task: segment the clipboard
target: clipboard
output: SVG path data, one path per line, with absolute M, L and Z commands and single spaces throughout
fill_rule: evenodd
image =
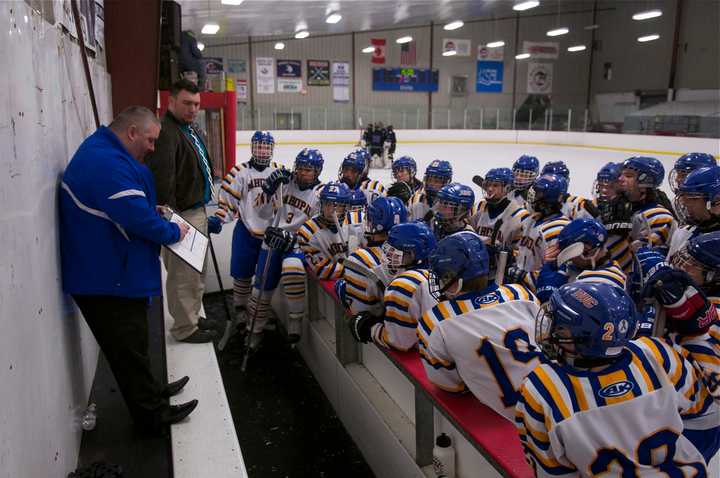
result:
M 199 273 L 203 273 L 209 241 L 208 237 L 179 215 L 178 213 L 168 206 L 164 206 L 167 212 L 163 215 L 168 221 L 180 224 L 186 224 L 189 229 L 183 240 L 169 245 L 164 245 L 164 247 L 177 256 Z

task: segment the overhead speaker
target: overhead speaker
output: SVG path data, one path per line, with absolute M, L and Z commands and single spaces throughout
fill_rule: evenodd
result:
M 181 19 L 181 5 L 175 1 L 169 0 L 163 0 L 162 3 L 161 26 L 161 45 L 176 49 L 180 49 L 182 28 Z

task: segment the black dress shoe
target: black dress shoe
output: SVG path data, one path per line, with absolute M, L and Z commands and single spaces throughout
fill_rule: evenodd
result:
M 205 343 L 212 342 L 220 337 L 216 330 L 201 330 L 199 329 L 189 336 L 185 338 L 180 340 L 180 342 L 191 343 Z
M 189 381 L 189 376 L 184 376 L 178 380 L 167 384 L 161 392 L 161 396 L 164 398 L 168 398 L 175 395 L 179 393 Z
M 225 321 L 221 321 L 213 319 L 208 319 L 200 317 L 197 324 L 198 328 L 202 330 L 211 330 L 220 331 L 220 333 L 224 332 L 225 328 Z
M 177 405 L 170 405 L 162 410 L 157 418 L 160 425 L 171 425 L 180 422 L 190 414 L 198 406 L 198 400 L 195 399 L 188 402 Z

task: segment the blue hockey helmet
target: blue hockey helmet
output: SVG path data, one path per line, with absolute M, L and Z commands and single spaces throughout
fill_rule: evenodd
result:
M 468 186 L 458 183 L 451 183 L 444 186 L 438 191 L 437 196 L 432 208 L 434 212 L 436 220 L 445 232 L 454 232 L 464 227 L 469 217 L 475 202 L 475 198 L 473 190 Z
M 324 161 L 323 157 L 319 150 L 310 148 L 305 148 L 299 152 L 295 159 L 294 168 L 296 181 L 298 181 L 298 177 L 297 170 L 300 168 L 312 168 L 315 172 L 315 176 L 313 180 L 303 184 L 297 183 L 302 188 L 309 187 L 317 183 L 319 177 L 323 169 Z
M 617 193 L 617 181 L 621 172 L 621 163 L 609 162 L 598 171 L 593 187 L 593 197 L 598 201 L 607 201 L 613 199 Z
M 443 160 L 434 160 L 426 167 L 424 179 L 426 191 L 428 188 L 427 182 L 429 177 L 437 178 L 443 181 L 443 184 L 449 184 L 452 180 L 453 172 L 451 164 L 447 161 Z
M 676 193 L 689 173 L 697 169 L 715 166 L 717 165 L 717 161 L 713 155 L 706 153 L 693 152 L 685 154 L 678 158 L 669 174 L 668 180 L 671 187 Z
M 471 231 L 461 231 L 444 238 L 438 242 L 436 249 L 431 254 L 429 259 L 431 278 L 429 286 L 431 294 L 439 301 L 443 297 L 452 298 L 462 291 L 463 283 L 487 275 L 489 271 L 489 255 L 486 247 L 480 236 Z M 449 290 L 454 284 L 458 284 L 454 291 L 450 292 Z
M 530 188 L 537 177 L 539 173 L 539 161 L 536 157 L 528 155 L 521 155 L 514 163 L 512 169 L 514 176 L 514 182 L 513 186 L 515 189 L 524 190 Z
M 572 366 L 577 363 L 577 359 L 609 359 L 618 357 L 626 345 L 634 336 L 637 322 L 634 302 L 622 288 L 605 283 L 576 281 L 561 287 L 553 293 L 548 303 L 536 320 L 536 342 L 543 350 L 548 357 L 565 362 Z
M 621 163 L 612 162 L 608 162 L 599 170 L 596 177 L 596 181 L 601 182 L 612 182 L 617 181 L 620 175 L 621 171 Z
M 365 194 L 362 190 L 358 189 L 350 189 L 350 195 L 349 204 L 350 210 L 360 210 L 364 209 L 367 205 L 367 198 Z
M 562 176 L 569 181 L 570 177 L 570 173 L 568 168 L 563 161 L 552 161 L 545 164 L 542 168 L 541 175 L 549 174 L 553 174 L 557 175 Z
M 268 131 L 255 131 L 251 138 L 251 152 L 253 160 L 259 164 L 265 166 L 269 165 L 272 158 L 275 142 L 273 135 Z
M 595 262 L 600 258 L 605 255 L 604 245 L 608 237 L 608 233 L 605 227 L 601 223 L 594 219 L 588 218 L 579 218 L 570 222 L 562 229 L 558 235 L 558 244 L 560 251 L 557 257 L 557 264 L 561 265 L 576 257 L 580 257 L 591 262 L 591 268 L 595 269 Z
M 563 200 L 563 196 L 567 193 L 568 183 L 564 177 L 556 175 L 544 175 L 537 178 L 530 189 L 528 196 L 528 202 L 534 211 L 541 211 L 548 206 L 559 206 Z
M 348 205 L 350 204 L 351 193 L 349 188 L 344 183 L 338 182 L 328 182 L 320 191 L 320 201 L 332 202 L 337 204 Z
M 383 247 L 383 263 L 390 273 L 394 275 L 411 266 L 415 265 L 424 264 L 428 259 L 431 253 L 435 250 L 437 243 L 435 236 L 427 224 L 423 222 L 415 222 L 403 223 L 393 226 Z
M 675 210 L 683 221 L 688 224 L 697 224 L 709 219 L 708 215 L 717 215 L 717 213 L 713 213 L 712 209 L 720 203 L 720 166 L 713 166 L 711 167 L 701 168 L 691 172 L 685 179 L 676 192 L 675 203 Z M 704 200 L 704 207 L 700 207 L 697 203 L 693 206 L 689 205 L 690 200 L 699 199 Z
M 366 177 L 369 166 L 369 154 L 365 149 L 359 148 L 345 156 L 341 164 L 339 174 L 339 180 L 346 183 L 351 188 L 356 188 Z M 348 171 L 355 173 L 354 175 L 348 174 Z
M 393 226 L 407 221 L 407 211 L 405 206 L 401 200 L 395 197 L 378 197 L 367 207 L 366 224 L 366 234 L 386 233 L 390 231 Z
M 720 285 L 720 231 L 715 231 L 701 234 L 690 238 L 685 246 L 671 257 L 671 262 L 674 268 L 687 272 L 700 286 L 706 289 L 717 289 Z
M 622 164 L 622 168 L 632 170 L 637 173 L 637 186 L 644 188 L 658 188 L 662 183 L 664 178 L 665 172 L 664 168 L 661 162 L 655 158 L 639 156 L 627 158 Z
M 417 166 L 416 162 L 412 157 L 408 156 L 402 156 L 392 161 L 392 172 L 393 178 L 397 181 L 399 181 L 397 174 L 400 171 L 404 169 L 408 170 L 410 178 L 415 178 L 417 171 Z
M 500 201 L 505 197 L 506 197 L 513 185 L 514 177 L 512 170 L 508 168 L 493 168 L 488 171 L 483 181 L 483 192 L 488 202 L 492 203 L 496 203 Z M 493 183 L 500 183 L 503 187 L 499 195 L 495 195 L 497 191 L 489 192 L 487 187 Z

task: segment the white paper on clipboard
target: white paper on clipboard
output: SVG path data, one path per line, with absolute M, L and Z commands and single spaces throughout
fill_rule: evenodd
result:
M 169 220 L 172 222 L 189 226 L 189 229 L 183 240 L 170 245 L 165 245 L 169 250 L 177 255 L 197 271 L 202 273 L 204 266 L 208 245 L 208 237 L 203 234 L 192 225 L 179 215 L 173 211 Z

